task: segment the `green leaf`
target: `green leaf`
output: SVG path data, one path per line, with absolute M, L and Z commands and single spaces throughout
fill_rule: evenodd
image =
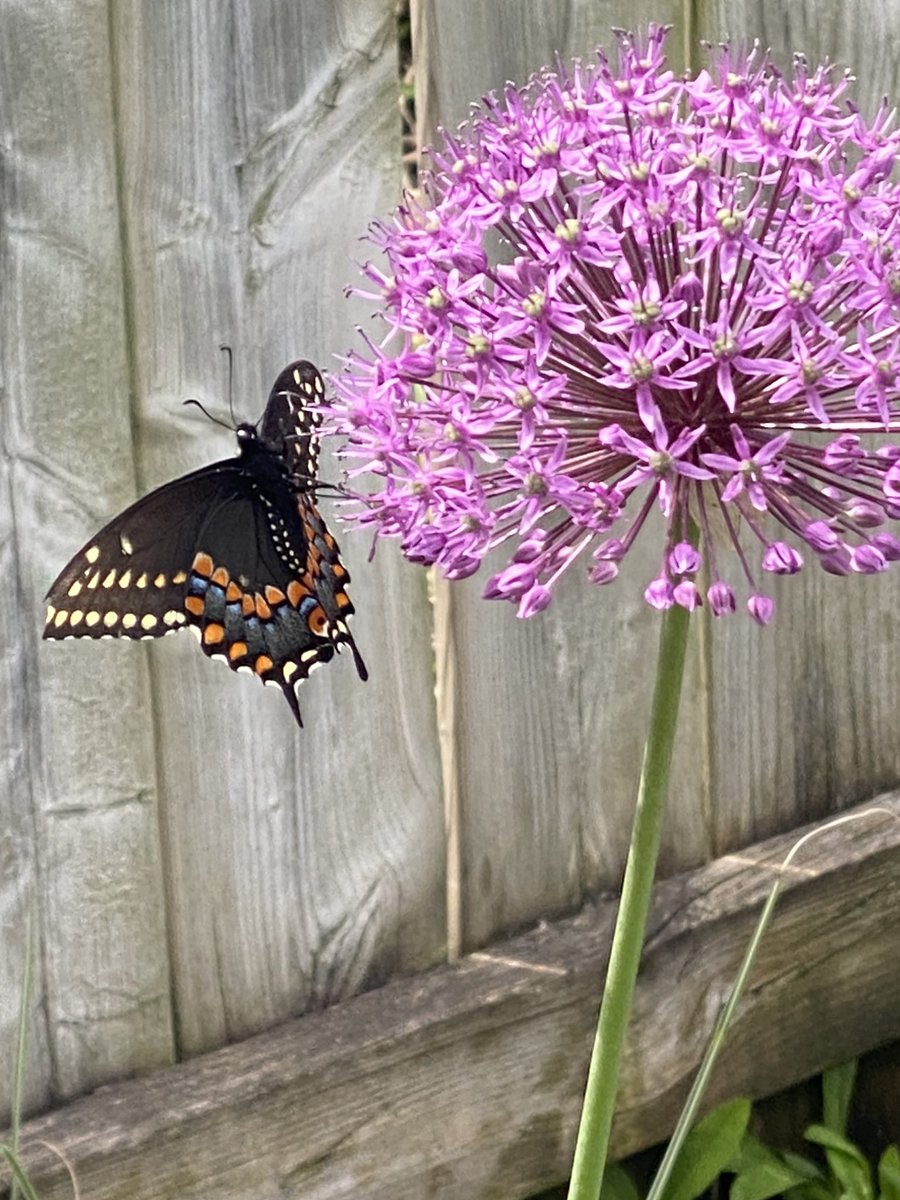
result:
M 868 1162 L 858 1148 L 846 1138 L 823 1125 L 812 1125 L 806 1130 L 804 1135 L 807 1139 L 824 1147 L 829 1168 L 836 1181 L 840 1184 L 846 1200 L 872 1200 L 873 1194 L 871 1171 Z
M 797 1172 L 773 1154 L 771 1161 L 758 1164 L 737 1176 L 732 1183 L 729 1194 L 730 1200 L 768 1200 L 772 1197 L 781 1195 L 789 1189 L 805 1183 L 804 1176 Z
M 880 1200 L 900 1200 L 900 1153 L 896 1145 L 890 1145 L 885 1150 L 878 1165 L 878 1178 L 880 1193 Z
M 748 1131 L 742 1140 L 739 1151 L 727 1168 L 736 1175 L 730 1189 L 730 1200 L 766 1200 L 813 1181 L 824 1183 L 824 1178 L 814 1163 L 798 1155 L 790 1156 L 772 1150 Z M 801 1200 L 799 1193 L 794 1200 Z M 802 1199 L 813 1200 L 811 1196 Z
M 751 1105 L 749 1099 L 739 1098 L 723 1104 L 705 1117 L 688 1135 L 673 1169 L 665 1195 L 665 1200 L 696 1200 L 730 1164 L 738 1152 L 751 1115 Z
M 789 1189 L 785 1194 L 785 1200 L 835 1200 L 834 1185 L 819 1180 L 810 1180 Z
M 636 1185 L 626 1170 L 620 1165 L 616 1163 L 608 1163 L 604 1171 L 603 1180 L 600 1195 L 600 1200 L 640 1200 L 640 1194 Z
M 834 1132 L 846 1136 L 850 1106 L 857 1070 L 857 1059 L 847 1063 L 832 1067 L 823 1072 L 822 1079 L 823 1107 L 823 1125 Z
M 820 1181 L 825 1182 L 825 1177 L 817 1165 L 803 1156 L 790 1151 L 784 1151 L 781 1156 L 788 1165 L 808 1181 Z
M 747 1131 L 742 1138 L 737 1152 L 726 1168 L 730 1172 L 736 1175 L 752 1169 L 758 1165 L 771 1161 L 777 1155 L 751 1133 Z
M 39 1200 L 36 1192 L 18 1158 L 11 1148 L 5 1144 L 0 1144 L 0 1156 L 6 1159 L 15 1180 L 21 1189 L 26 1200 Z

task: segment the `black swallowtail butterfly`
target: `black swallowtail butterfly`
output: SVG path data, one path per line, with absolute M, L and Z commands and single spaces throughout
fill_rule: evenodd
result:
M 171 481 L 142 498 L 110 522 L 75 555 L 50 588 L 44 638 L 105 637 L 158 638 L 186 626 L 194 630 L 205 653 L 282 689 L 299 724 L 303 725 L 294 687 L 344 644 L 349 645 L 361 680 L 368 674 L 346 622 L 354 610 L 345 588 L 350 576 L 340 561 L 337 543 L 327 529 L 316 505 L 317 427 L 322 421 L 316 403 L 324 398 L 323 378 L 311 363 L 299 360 L 284 369 L 275 382 L 259 426 L 241 424 L 236 430 L 239 454 Z

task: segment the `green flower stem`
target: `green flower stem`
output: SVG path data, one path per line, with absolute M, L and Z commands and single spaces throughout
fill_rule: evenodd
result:
M 654 694 L 629 852 L 589 1071 L 568 1194 L 569 1200 L 599 1200 L 618 1086 L 619 1066 L 640 959 L 660 844 L 690 622 L 690 613 L 677 604 L 663 613 Z

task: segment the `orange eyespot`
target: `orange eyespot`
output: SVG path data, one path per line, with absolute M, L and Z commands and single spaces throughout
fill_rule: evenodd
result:
M 321 606 L 317 606 L 310 611 L 307 619 L 310 630 L 318 636 L 323 636 L 327 633 L 328 621 L 327 617 Z

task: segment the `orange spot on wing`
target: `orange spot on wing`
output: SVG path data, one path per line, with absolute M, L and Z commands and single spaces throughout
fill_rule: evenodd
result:
M 315 634 L 319 636 L 324 635 L 328 625 L 327 617 L 321 606 L 317 606 L 311 610 L 307 619 L 310 630 Z
M 214 645 L 221 644 L 225 638 L 225 629 L 221 624 L 215 623 L 210 623 L 204 628 L 203 635 L 203 640 L 205 645 Z
M 232 581 L 228 584 L 226 592 L 226 600 L 230 602 L 235 602 L 241 599 L 244 595 L 240 587 Z
M 309 594 L 308 590 L 296 580 L 292 580 L 288 585 L 287 594 L 288 600 L 294 607 L 298 607 L 305 596 Z
M 254 668 L 256 672 L 260 676 L 272 670 L 274 666 L 273 660 L 268 655 L 259 655 L 254 664 Z
M 192 595 L 188 595 L 184 601 L 184 605 L 187 611 L 193 615 L 198 617 L 203 615 L 205 608 L 205 600 L 201 597 Z
M 333 564 L 332 570 L 334 577 L 338 579 L 342 579 L 347 577 L 348 573 L 341 563 L 337 562 Z
M 195 556 L 192 566 L 192 570 L 203 577 L 208 578 L 212 575 L 214 568 L 214 564 L 212 558 L 207 554 L 200 552 Z
M 256 608 L 253 596 L 246 593 L 244 593 L 242 597 L 242 612 L 245 617 L 252 616 L 255 614 Z
M 226 568 L 220 567 L 215 570 L 212 576 L 212 582 L 213 582 L 222 587 L 227 587 L 230 581 L 230 575 Z
M 234 661 L 247 656 L 248 652 L 248 647 L 246 642 L 234 642 L 229 649 L 229 660 Z
M 271 618 L 271 609 L 269 605 L 263 597 L 257 593 L 255 597 L 255 607 L 256 615 L 261 619 L 265 620 Z
M 270 585 L 266 585 L 264 590 L 266 599 L 271 606 L 276 606 L 284 602 L 286 598 L 285 593 L 275 586 Z
M 346 608 L 352 605 L 349 597 L 344 591 L 338 591 L 335 595 L 335 600 L 339 608 Z

